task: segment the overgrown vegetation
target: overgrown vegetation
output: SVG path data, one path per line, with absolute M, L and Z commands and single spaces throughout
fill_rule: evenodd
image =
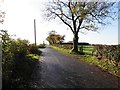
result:
M 87 56 L 82 56 L 84 57 L 80 60 L 82 60 L 89 63 L 97 66 L 101 68 L 105 71 L 108 71 L 110 73 L 120 77 L 119 74 L 120 70 L 119 66 L 118 66 L 106 61 L 107 60 L 101 59 L 100 61 L 97 57 L 89 55 L 85 55 Z
M 34 68 L 39 62 L 38 63 L 39 56 L 41 53 L 41 52 L 38 47 L 33 44 L 29 44 L 29 41 L 27 40 L 23 40 L 19 39 L 15 40 L 6 32 L 8 31 L 2 30 L 0 31 L 0 35 L 2 46 L 2 84 L 3 89 L 10 88 L 20 88 L 24 90 L 24 89 L 29 87 L 29 82 L 30 76 L 33 72 Z
M 120 45 L 96 45 L 94 46 L 96 50 L 96 55 L 99 60 L 106 59 L 106 61 L 107 61 L 118 66 L 120 66 Z
M 79 59 L 82 60 L 91 64 L 93 64 L 103 69 L 104 70 L 109 72 L 115 75 L 119 76 L 120 68 L 119 69 L 120 64 L 120 60 L 119 59 L 120 55 L 119 51 L 120 47 L 120 45 L 96 45 L 90 46 L 92 45 L 87 46 L 83 46 L 83 52 L 85 53 L 84 55 L 80 55 L 77 53 L 70 53 L 71 47 L 70 49 L 71 45 L 55 45 L 51 47 L 53 47 L 53 48 L 59 51 L 64 53 L 69 54 L 71 54 L 76 55 L 81 58 Z M 81 47 L 79 44 L 78 48 L 79 48 L 78 50 L 80 50 L 80 48 Z
M 45 48 L 46 47 L 44 43 L 43 44 L 39 44 L 38 47 L 41 48 Z

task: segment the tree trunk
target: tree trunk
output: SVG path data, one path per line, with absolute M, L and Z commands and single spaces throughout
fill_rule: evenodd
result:
M 74 52 L 78 53 L 78 41 L 79 37 L 78 39 L 78 33 L 76 33 L 74 34 L 73 43 L 73 47 L 72 52 Z

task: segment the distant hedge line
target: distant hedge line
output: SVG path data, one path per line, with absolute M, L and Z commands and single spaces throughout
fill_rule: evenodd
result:
M 81 42 L 82 43 L 78 43 L 78 45 L 91 45 L 89 43 Z M 73 45 L 73 43 L 69 43 L 71 42 L 67 43 L 61 43 L 61 45 Z
M 72 49 L 73 46 L 70 44 L 61 44 L 63 45 L 59 44 L 55 44 L 54 46 L 61 48 L 68 49 Z

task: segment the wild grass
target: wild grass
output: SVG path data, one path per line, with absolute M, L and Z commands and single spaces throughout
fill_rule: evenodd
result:
M 60 48 L 55 46 L 51 46 L 53 49 L 54 47 L 54 49 L 66 54 L 70 54 L 70 50 L 68 49 Z
M 95 65 L 99 67 L 105 71 L 108 71 L 110 73 L 120 77 L 119 75 L 120 69 L 120 67 L 108 62 L 109 61 L 104 60 L 100 60 L 98 59 L 94 56 L 88 55 L 83 56 L 83 59 L 80 59 L 91 64 Z

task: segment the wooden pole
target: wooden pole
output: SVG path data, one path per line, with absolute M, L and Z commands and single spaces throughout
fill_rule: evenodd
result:
M 35 44 L 36 46 L 36 22 L 34 18 L 34 32 Z

